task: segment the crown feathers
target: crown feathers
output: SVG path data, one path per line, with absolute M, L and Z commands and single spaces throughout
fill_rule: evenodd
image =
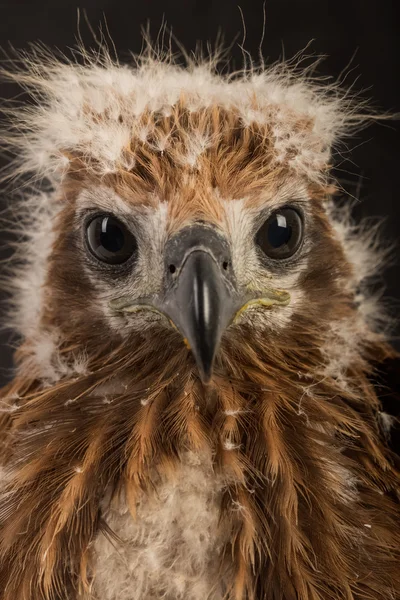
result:
M 29 55 L 21 54 L 8 70 L 3 69 L 3 75 L 19 83 L 31 96 L 33 104 L 9 108 L 10 126 L 3 136 L 3 145 L 16 156 L 11 175 L 27 175 L 56 182 L 67 171 L 72 157 L 78 155 L 86 166 L 99 176 L 131 168 L 135 159 L 131 150 L 135 140 L 151 142 L 159 120 L 172 114 L 178 105 L 184 109 L 174 123 L 174 127 L 184 127 L 184 114 L 199 114 L 212 108 L 234 114 L 243 128 L 255 126 L 266 132 L 272 144 L 274 162 L 288 166 L 294 172 L 311 180 L 319 180 L 330 162 L 332 151 L 339 141 L 370 120 L 372 115 L 365 112 L 363 104 L 337 84 L 312 76 L 314 66 L 301 69 L 301 54 L 291 61 L 279 62 L 267 68 L 252 66 L 231 75 L 219 74 L 217 68 L 218 54 L 206 61 L 199 57 L 187 60 L 184 66 L 171 54 L 158 53 L 149 46 L 141 56 L 133 57 L 131 64 L 122 65 L 111 57 L 104 47 L 99 54 L 80 50 L 79 59 L 56 58 L 49 51 L 37 48 Z M 192 161 L 215 141 L 218 131 L 203 131 L 200 126 L 188 139 L 188 161 Z M 156 147 L 159 152 L 167 151 L 173 142 L 167 131 L 164 136 L 158 137 Z

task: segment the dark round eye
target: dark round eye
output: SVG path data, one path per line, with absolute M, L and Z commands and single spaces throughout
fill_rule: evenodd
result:
M 257 244 L 268 257 L 275 259 L 285 259 L 293 256 L 300 246 L 303 238 L 303 221 L 300 215 L 294 208 L 284 207 L 271 214 L 257 232 L 255 240 Z
M 137 244 L 135 236 L 116 218 L 111 215 L 99 215 L 92 219 L 89 223 L 86 230 L 86 237 L 89 249 L 96 258 L 101 261 L 110 264 L 120 264 L 126 262 L 137 250 Z

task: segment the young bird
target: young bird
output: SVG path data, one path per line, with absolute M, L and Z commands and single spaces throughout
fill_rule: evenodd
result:
M 330 168 L 337 143 L 366 121 L 349 95 L 285 63 L 224 76 L 203 60 L 181 66 L 169 58 L 145 56 L 124 67 L 104 53 L 69 62 L 37 51 L 9 75 L 31 93 L 33 102 L 11 110 L 11 125 L 3 136 L 3 145 L 15 153 L 13 173 L 26 181 L 16 215 L 21 240 L 14 267 L 11 322 L 21 336 L 15 377 L 1 396 L 0 600 L 386 600 L 400 598 L 398 472 L 384 436 L 390 418 L 382 412 L 372 376 L 377 364 L 395 355 L 385 338 L 383 313 L 365 283 L 386 258 L 377 247 L 373 231 L 352 225 L 346 205 L 335 209 Z

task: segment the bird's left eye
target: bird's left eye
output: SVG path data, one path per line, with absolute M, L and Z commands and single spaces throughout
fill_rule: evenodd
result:
M 112 215 L 98 215 L 89 222 L 86 229 L 86 238 L 88 246 L 92 254 L 100 261 L 110 264 L 120 264 L 126 262 L 137 250 L 137 242 L 135 236 L 129 231 L 125 225 Z
M 303 221 L 298 211 L 290 207 L 284 207 L 272 213 L 257 232 L 255 240 L 257 244 L 266 256 L 273 259 L 285 259 L 293 256 L 300 247 L 303 237 Z

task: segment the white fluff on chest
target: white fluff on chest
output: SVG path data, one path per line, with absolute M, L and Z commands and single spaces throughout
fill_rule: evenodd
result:
M 106 509 L 103 516 L 108 526 L 115 532 L 122 542 L 109 539 L 101 533 L 95 541 L 92 569 L 94 574 L 93 589 L 95 600 L 184 600 L 217 600 L 223 597 L 220 556 L 224 540 L 219 528 L 219 517 L 220 497 L 223 481 L 213 473 L 210 462 L 190 453 L 185 456 L 177 478 L 173 481 L 160 483 L 155 496 L 143 498 L 138 507 L 137 516 L 134 520 L 124 500 L 120 500 L 117 505 Z

